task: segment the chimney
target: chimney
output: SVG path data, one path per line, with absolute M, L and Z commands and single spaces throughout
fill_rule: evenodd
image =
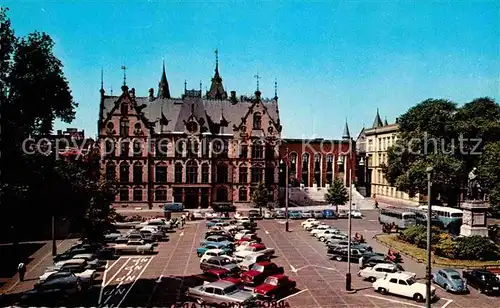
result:
M 154 90 L 153 88 L 149 88 L 149 101 L 153 101 L 154 99 Z

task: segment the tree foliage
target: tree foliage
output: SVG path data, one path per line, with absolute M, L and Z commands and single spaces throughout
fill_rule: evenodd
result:
M 396 143 L 388 149 L 387 158 L 387 164 L 382 164 L 382 169 L 389 183 L 402 191 L 406 191 L 412 197 L 419 193 L 426 194 L 427 188 L 427 167 L 433 167 L 432 182 L 433 197 L 440 195 L 450 205 L 456 204 L 460 189 L 466 185 L 468 172 L 475 166 L 480 167 L 480 178 L 485 189 L 495 192 L 493 183 L 497 183 L 497 178 L 491 180 L 491 173 L 485 169 L 494 157 L 498 158 L 499 154 L 498 147 L 489 145 L 500 140 L 500 106 L 493 100 L 489 98 L 479 98 L 459 108 L 454 102 L 440 99 L 428 99 L 411 108 L 399 118 L 399 137 Z M 480 154 L 484 150 L 489 152 L 490 159 L 488 163 Z
M 338 179 L 334 179 L 334 180 L 331 185 L 328 189 L 326 194 L 325 195 L 325 201 L 331 204 L 336 206 L 345 204 L 348 200 L 348 195 L 347 190 L 342 181 Z
M 255 207 L 260 209 L 262 212 L 262 208 L 267 206 L 269 201 L 270 201 L 269 191 L 266 186 L 262 181 L 253 191 L 251 197 L 251 199 Z

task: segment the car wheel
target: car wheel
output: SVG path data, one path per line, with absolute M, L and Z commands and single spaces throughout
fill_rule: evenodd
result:
M 338 261 L 342 261 L 342 257 L 338 256 L 334 258 Z
M 326 241 L 325 240 L 325 237 L 320 237 L 319 241 L 320 240 L 322 242 Z
M 419 293 L 416 293 L 413 297 L 413 299 L 417 302 L 422 302 L 424 301 L 424 297 Z
M 387 294 L 387 290 L 384 288 L 379 288 L 378 291 L 382 294 Z
M 376 278 L 374 277 L 370 277 L 369 276 L 368 281 L 373 282 L 377 281 L 376 280 Z
M 202 254 L 198 253 L 197 252 L 197 256 L 201 258 L 202 256 Z
M 204 303 L 202 299 L 201 298 L 197 298 L 199 299 L 196 299 L 196 302 L 200 305 L 202 305 Z
M 449 288 L 447 284 L 444 284 L 443 288 L 444 288 L 446 292 L 449 292 Z

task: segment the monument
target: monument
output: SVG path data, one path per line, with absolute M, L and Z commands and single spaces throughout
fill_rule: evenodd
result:
M 484 196 L 478 178 L 477 169 L 475 166 L 470 172 L 468 176 L 468 183 L 467 196 L 460 206 L 463 211 L 463 215 L 462 224 L 460 230 L 460 236 L 471 236 L 473 235 L 488 236 L 487 221 L 487 212 L 490 207 L 488 203 L 484 201 Z

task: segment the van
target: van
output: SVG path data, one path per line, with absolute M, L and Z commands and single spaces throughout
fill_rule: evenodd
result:
M 326 219 L 336 219 L 337 217 L 336 218 L 336 214 L 333 210 L 325 209 L 327 210 L 323 210 L 323 218 Z
M 184 205 L 181 203 L 168 203 L 164 205 L 164 211 L 179 212 L 185 211 L 184 210 Z

